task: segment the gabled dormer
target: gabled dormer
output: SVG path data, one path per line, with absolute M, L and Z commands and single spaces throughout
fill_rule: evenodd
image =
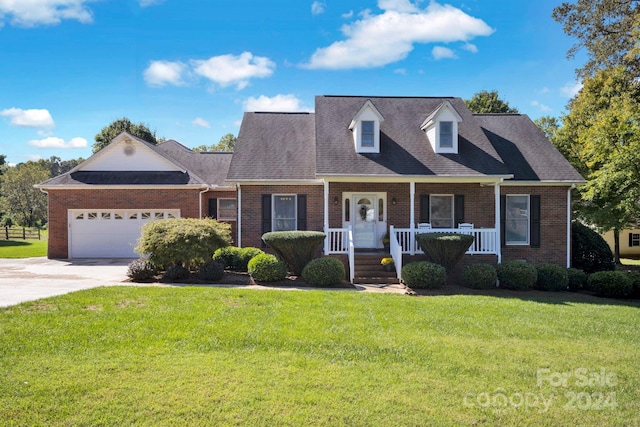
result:
M 369 99 L 351 121 L 349 128 L 353 134 L 355 150 L 358 153 L 380 153 L 380 125 L 384 118 Z
M 425 131 L 428 139 L 435 153 L 458 153 L 458 124 L 462 121 L 461 117 L 449 101 L 447 99 L 427 117 L 421 126 L 421 130 Z

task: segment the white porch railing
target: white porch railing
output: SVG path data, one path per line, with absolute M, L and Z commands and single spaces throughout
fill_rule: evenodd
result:
M 401 228 L 392 228 L 398 243 L 402 250 L 403 254 L 415 255 L 417 253 L 422 253 L 416 242 L 415 235 L 419 233 L 453 233 L 474 235 L 475 239 L 466 254 L 497 254 L 496 235 L 496 230 L 487 228 L 459 229 L 460 228 L 446 229 L 439 228 L 433 229 Z
M 351 227 L 347 228 L 337 228 L 329 229 L 324 233 L 327 235 L 328 243 L 328 254 L 347 254 L 348 258 L 350 275 L 350 282 L 353 284 L 355 264 L 355 251 L 353 237 L 353 232 Z
M 397 278 L 401 280 L 402 260 L 402 247 L 397 238 L 398 234 L 394 232 L 394 227 L 390 225 L 390 254 L 394 261 L 394 265 L 396 270 Z

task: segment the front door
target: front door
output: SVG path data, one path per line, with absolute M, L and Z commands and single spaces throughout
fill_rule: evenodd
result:
M 377 245 L 376 233 L 378 216 L 377 207 L 377 197 L 374 195 L 353 195 L 352 199 L 353 205 L 353 222 L 354 244 L 355 248 L 375 248 Z

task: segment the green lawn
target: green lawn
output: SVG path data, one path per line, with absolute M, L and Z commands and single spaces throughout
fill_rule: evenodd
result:
M 299 426 L 314 425 L 395 426 L 439 425 L 602 426 L 639 425 L 640 421 L 640 307 L 635 303 L 585 297 L 574 300 L 568 292 L 544 299 L 513 292 L 513 298 L 463 295 L 424 297 L 339 291 L 264 291 L 208 288 L 110 287 L 75 293 L 0 310 L 0 425 L 105 425 L 278 425 Z
M 47 240 L 0 240 L 0 258 L 18 258 L 41 257 L 47 255 Z

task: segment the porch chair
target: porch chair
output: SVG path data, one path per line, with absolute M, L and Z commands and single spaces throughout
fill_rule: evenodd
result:
M 474 229 L 474 224 L 472 223 L 459 223 L 458 226 L 459 229 Z
M 418 229 L 430 229 L 432 228 L 430 223 L 418 223 Z

